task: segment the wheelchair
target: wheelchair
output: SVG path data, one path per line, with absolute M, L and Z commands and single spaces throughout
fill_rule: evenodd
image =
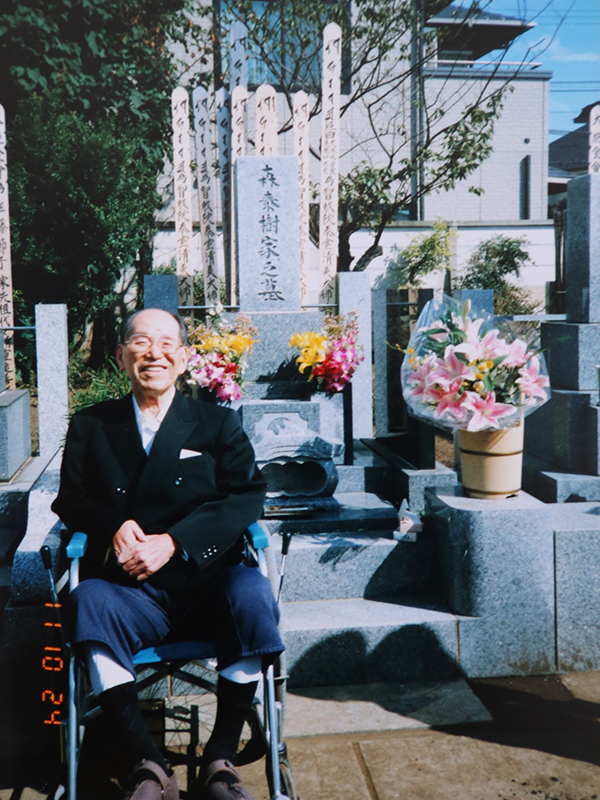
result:
M 167 752 L 173 767 L 186 764 L 187 790 L 181 797 L 189 797 L 196 785 L 198 760 L 197 752 L 209 738 L 216 708 L 217 675 L 214 643 L 207 641 L 178 641 L 158 645 L 138 652 L 134 658 L 138 693 L 158 689 L 158 697 L 163 697 L 165 680 L 170 701 L 181 693 L 181 682 L 190 686 L 197 702 L 165 708 L 165 733 L 174 735 L 186 724 L 188 743 L 183 752 Z M 238 754 L 237 763 L 241 766 L 266 757 L 266 774 L 271 800 L 298 800 L 285 744 L 282 739 L 286 689 L 285 656 L 284 652 L 275 664 L 264 669 L 247 722 L 250 730 L 250 738 Z M 78 769 L 86 726 L 101 715 L 100 707 L 96 706 L 83 669 L 65 641 L 68 656 L 68 719 L 63 723 L 61 748 L 64 773 L 56 788 L 49 796 L 49 800 L 78 800 Z M 289 539 L 284 540 L 281 574 L 277 569 L 273 552 L 269 546 L 269 532 L 257 521 L 246 530 L 247 562 L 257 566 L 270 581 L 276 598 L 279 602 Z M 66 547 L 69 593 L 79 584 L 79 565 L 87 547 L 87 535 L 75 532 Z M 59 605 L 52 573 L 49 549 L 42 547 L 42 557 L 47 568 L 54 602 Z M 172 694 L 173 681 L 177 682 L 177 695 Z M 166 728 L 170 720 L 176 726 L 170 731 Z M 58 583 L 64 585 L 66 576 Z

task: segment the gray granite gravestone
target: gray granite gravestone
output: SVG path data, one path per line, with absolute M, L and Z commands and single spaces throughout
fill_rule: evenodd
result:
M 0 481 L 10 481 L 31 455 L 30 414 L 29 392 L 22 390 L 6 390 L 4 375 L 4 350 L 0 347 Z
M 453 298 L 461 302 L 469 300 L 471 303 L 471 307 L 475 313 L 483 312 L 490 315 L 494 315 L 494 295 L 493 290 L 487 289 L 458 289 L 453 292 Z
M 567 317 L 569 322 L 578 323 L 583 322 L 600 323 L 600 175 L 584 175 L 572 179 L 568 185 L 568 203 L 567 207 L 568 221 L 565 272 L 567 291 L 566 297 Z
M 40 456 L 50 458 L 63 446 L 68 425 L 69 405 L 68 376 L 68 347 L 67 314 L 66 306 L 61 304 L 40 304 L 35 307 L 37 379 L 38 383 L 38 408 Z
M 178 313 L 178 302 L 177 275 L 144 275 L 144 308 L 159 308 L 175 314 Z
M 240 311 L 250 317 L 258 335 L 245 375 L 246 396 L 239 404 L 244 426 L 255 448 L 259 464 L 266 468 L 271 496 L 288 497 L 295 503 L 310 497 L 313 507 L 332 494 L 337 484 L 337 475 L 334 464 L 343 462 L 343 415 L 342 398 L 310 393 L 312 388 L 299 374 L 293 361 L 299 354 L 289 348 L 290 338 L 296 333 L 321 330 L 323 320 L 322 313 L 301 311 L 300 286 L 297 159 L 293 157 L 241 157 L 235 161 L 237 255 L 238 259 Z
M 541 342 L 546 354 L 552 390 L 552 399 L 527 419 L 525 430 L 525 451 L 529 456 L 525 463 L 524 485 L 530 492 L 547 501 L 554 502 L 568 499 L 587 500 L 600 499 L 600 412 L 598 386 L 598 366 L 600 362 L 600 175 L 584 175 L 569 181 L 567 208 L 568 218 L 565 272 L 567 307 L 567 322 L 541 323 Z
M 236 185 L 236 214 L 240 309 L 245 312 L 271 312 L 300 311 L 299 239 L 297 190 L 298 176 L 297 158 L 293 157 L 239 157 L 234 166 Z

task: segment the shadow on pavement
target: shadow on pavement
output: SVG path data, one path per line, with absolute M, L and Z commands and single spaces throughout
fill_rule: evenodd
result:
M 600 766 L 600 702 L 592 702 L 579 699 L 572 694 L 558 676 L 529 676 L 525 677 L 478 679 L 467 681 L 470 687 L 492 715 L 494 722 L 440 728 L 445 734 L 466 736 L 484 741 L 531 749 L 574 760 Z

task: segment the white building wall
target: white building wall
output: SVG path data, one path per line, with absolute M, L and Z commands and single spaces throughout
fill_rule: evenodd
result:
M 519 220 L 521 189 L 520 165 L 523 158 L 530 155 L 530 220 L 547 220 L 548 86 L 550 73 L 528 70 L 513 80 L 512 91 L 507 92 L 500 118 L 495 122 L 491 156 L 468 178 L 457 185 L 453 190 L 431 194 L 425 198 L 425 220 L 433 220 L 439 217 L 456 222 L 471 221 L 489 222 L 507 220 Z M 450 78 L 427 78 L 427 94 L 439 93 L 443 103 L 446 96 L 459 91 L 457 84 L 466 89 L 461 95 L 462 106 L 475 100 L 481 88 L 481 81 L 475 80 L 470 84 L 465 83 L 464 70 L 460 70 Z M 468 190 L 471 186 L 483 191 L 479 196 Z M 498 86 L 503 79 L 499 78 L 493 82 Z
M 551 221 L 536 222 L 532 221 L 500 221 L 495 223 L 466 222 L 457 224 L 454 246 L 455 256 L 452 260 L 452 272 L 459 273 L 465 269 L 470 255 L 480 243 L 498 235 L 524 239 L 531 263 L 522 270 L 521 278 L 518 283 L 529 290 L 534 297 L 541 302 L 545 301 L 546 283 L 555 280 L 554 228 Z M 382 255 L 372 261 L 368 268 L 372 286 L 384 284 L 390 288 L 397 282 L 392 265 L 398 253 L 417 237 L 431 233 L 433 227 L 426 223 L 400 223 L 386 229 L 381 241 Z M 357 261 L 371 243 L 373 237 L 366 231 L 358 231 L 351 239 L 352 254 Z M 427 275 L 422 284 L 423 288 L 443 289 L 444 275 L 441 271 Z

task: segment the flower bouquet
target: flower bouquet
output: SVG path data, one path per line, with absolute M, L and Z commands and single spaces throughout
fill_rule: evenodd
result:
M 190 329 L 189 337 L 191 345 L 187 368 L 189 373 L 188 384 L 202 387 L 215 394 L 217 398 L 225 401 L 238 400 L 242 396 L 243 366 L 248 354 L 256 340 L 257 333 L 247 316 L 239 314 L 231 325 L 216 316 L 209 325 L 202 323 Z
M 515 336 L 508 325 L 502 331 L 488 315 L 473 315 L 469 301 L 461 305 L 449 298 L 429 302 L 421 313 L 404 358 L 401 374 L 404 398 L 414 415 L 458 430 L 463 489 L 473 497 L 484 499 L 503 499 L 519 493 L 521 485 L 523 438 L 523 418 L 549 399 L 549 381 L 543 356 L 538 348 Z
M 445 296 L 441 301 L 431 300 L 425 307 L 412 334 L 401 371 L 404 398 L 414 415 L 458 429 L 473 431 L 514 427 L 521 419 L 549 399 L 549 381 L 543 356 L 539 349 L 514 336 L 507 326 L 501 331 L 487 315 L 473 315 L 469 301 L 461 305 Z
M 300 374 L 304 374 L 309 369 L 308 379 L 316 381 L 317 389 L 330 393 L 341 392 L 352 377 L 363 356 L 359 354 L 357 342 L 358 326 L 355 312 L 351 312 L 346 316 L 326 315 L 322 332 L 318 333 L 312 331 L 295 334 L 290 339 L 289 346 L 299 348 L 301 354 L 296 360 Z

